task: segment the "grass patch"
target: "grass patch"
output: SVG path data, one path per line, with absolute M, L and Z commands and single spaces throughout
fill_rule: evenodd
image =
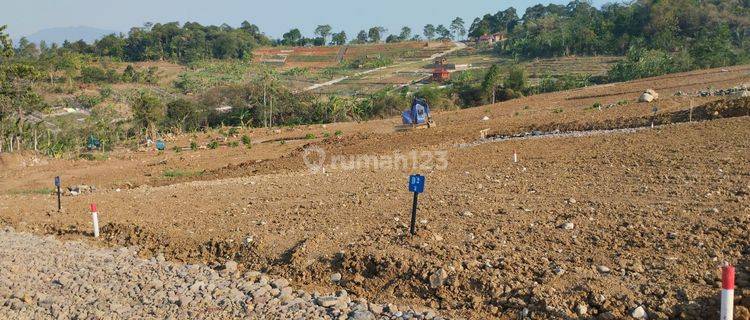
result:
M 199 171 L 195 171 L 176 169 L 169 169 L 171 170 L 166 170 L 163 172 L 163 176 L 169 178 L 193 177 L 197 176 L 201 176 L 206 171 L 204 170 Z
M 32 195 L 36 194 L 41 195 L 51 194 L 55 191 L 54 190 L 50 188 L 40 188 L 36 189 L 30 189 L 16 190 L 12 190 L 8 191 L 8 194 L 17 195 Z

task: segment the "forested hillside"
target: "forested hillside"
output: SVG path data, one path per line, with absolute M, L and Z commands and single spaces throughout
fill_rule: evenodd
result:
M 417 56 L 414 52 L 436 45 L 423 42 L 407 25 L 386 37 L 387 30 L 379 25 L 361 31 L 352 39 L 329 25 L 318 25 L 312 38 L 293 28 L 279 39 L 271 39 L 257 26 L 245 20 L 239 27 L 203 25 L 195 22 L 148 23 L 125 34 L 110 34 L 90 43 L 80 41 L 57 44 L 33 43 L 23 38 L 14 46 L 0 24 L 0 148 L 39 148 L 53 155 L 82 146 L 89 134 L 103 137 L 106 147 L 161 132 L 187 132 L 219 126 L 272 126 L 373 119 L 397 114 L 415 96 L 426 98 L 436 110 L 473 107 L 529 95 L 690 70 L 747 63 L 750 57 L 750 0 L 642 0 L 629 3 L 613 3 L 597 8 L 584 1 L 531 6 L 521 15 L 512 7 L 475 19 L 467 31 L 460 16 L 444 24 L 426 24 L 421 32 L 425 39 L 446 41 L 438 46 L 454 46 L 449 40 L 467 42 L 468 48 L 447 58 L 454 61 L 465 58 L 485 65 L 454 72 L 446 83 L 430 84 L 404 82 L 384 85 L 368 92 L 303 92 L 289 85 L 289 79 L 307 85 L 355 74 L 363 70 L 394 65 L 394 51 L 403 56 Z M 377 52 L 365 52 L 355 59 L 336 61 L 319 70 L 258 62 L 252 59 L 254 49 L 279 45 L 278 53 L 294 51 L 294 46 L 342 45 L 338 48 L 302 48 L 308 53 L 295 58 L 318 63 L 316 51 L 329 50 L 334 58 L 341 52 L 367 51 L 361 48 L 379 48 Z M 549 67 L 537 68 L 531 80 L 527 66 L 535 61 L 570 56 L 594 56 L 611 55 L 611 62 L 597 75 Z M 429 77 L 429 67 L 418 58 L 403 74 Z M 503 38 L 489 46 L 473 41 L 484 35 L 500 33 Z M 72 109 L 89 116 L 86 121 L 53 114 Z M 399 51 L 385 43 L 412 41 Z M 172 68 L 167 77 L 161 68 Z

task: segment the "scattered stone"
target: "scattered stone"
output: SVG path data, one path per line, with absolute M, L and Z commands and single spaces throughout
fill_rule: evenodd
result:
M 274 288 L 281 289 L 289 286 L 289 282 L 288 280 L 283 278 L 279 278 L 272 281 L 271 284 Z
M 638 307 L 634 309 L 631 313 L 631 315 L 633 318 L 640 319 L 647 319 L 647 314 L 643 306 L 638 306 Z
M 371 304 L 360 298 L 354 301 L 345 290 L 339 290 L 335 296 L 321 296 L 293 290 L 287 279 L 279 278 L 273 279 L 256 271 L 245 272 L 241 278 L 237 273 L 238 264 L 232 260 L 212 267 L 199 264 L 182 264 L 166 261 L 162 252 L 147 260 L 138 257 L 139 247 L 112 249 L 102 248 L 91 249 L 86 244 L 71 242 L 62 244 L 53 237 L 39 237 L 28 234 L 17 234 L 10 228 L 2 228 L 0 234 L 0 256 L 13 258 L 0 260 L 0 270 L 9 270 L 0 277 L 0 319 L 55 319 L 150 318 L 167 319 L 202 318 L 197 310 L 211 310 L 210 318 L 223 319 L 245 318 L 256 319 L 318 319 L 322 318 L 368 320 L 378 317 L 393 319 L 397 313 L 405 319 L 427 319 L 423 315 L 410 311 L 402 312 L 392 305 L 386 313 L 381 305 Z M 438 272 L 438 279 L 445 280 L 447 273 L 443 270 Z M 222 272 L 216 272 L 215 268 L 222 268 Z M 19 267 L 19 261 L 23 261 L 23 267 Z
M 611 272 L 611 269 L 608 267 L 603 265 L 599 265 L 598 267 L 597 265 L 597 270 L 602 273 L 607 273 Z
M 382 305 L 370 303 L 369 306 L 369 310 L 375 314 L 375 315 L 379 315 L 383 313 L 384 309 Z
M 652 89 L 646 89 L 641 95 L 638 100 L 640 102 L 651 102 L 658 98 L 658 93 L 657 93 Z
M 348 320 L 373 320 L 375 319 L 375 315 L 371 312 L 366 310 L 357 310 L 350 313 Z
M 474 214 L 470 211 L 466 210 L 467 211 L 463 211 L 461 215 L 465 217 L 472 217 L 473 215 Z
M 490 120 L 490 117 L 485 115 L 482 119 L 482 121 L 486 121 Z
M 75 186 L 70 186 L 66 189 L 68 189 L 68 193 L 66 194 L 74 196 L 82 194 L 90 193 L 96 190 L 95 186 L 83 185 L 73 185 Z
M 339 301 L 338 297 L 332 296 L 323 296 L 325 297 L 321 297 L 316 300 L 317 304 L 323 307 L 331 307 L 337 304 Z
M 442 268 L 440 268 L 432 274 L 429 278 L 430 286 L 433 288 L 437 288 L 443 285 L 447 279 L 448 275 L 446 270 Z
M 233 273 L 237 272 L 238 265 L 237 262 L 230 260 L 228 260 L 224 265 L 224 271 L 228 272 L 229 273 Z
M 553 269 L 553 270 L 555 274 L 559 276 L 563 275 L 566 271 L 562 267 L 558 266 Z
M 570 230 L 574 229 L 575 226 L 574 225 L 572 222 L 568 222 L 564 223 L 559 227 L 565 230 Z
M 341 281 L 342 277 L 341 273 L 333 273 L 330 278 L 332 282 L 339 283 L 337 282 Z
M 579 303 L 576 307 L 576 312 L 579 316 L 583 316 L 587 314 L 588 312 L 588 305 L 585 303 Z
M 253 243 L 254 239 L 255 238 L 251 235 L 248 235 L 244 240 L 244 242 L 243 242 L 245 246 L 249 246 Z

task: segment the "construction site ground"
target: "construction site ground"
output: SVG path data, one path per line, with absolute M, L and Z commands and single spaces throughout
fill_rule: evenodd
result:
M 226 138 L 216 132 L 181 135 L 168 140 L 167 152 L 116 150 L 91 160 L 50 159 L 28 153 L 0 158 L 0 222 L 21 230 L 73 239 L 91 239 L 90 203 L 98 204 L 102 236 L 99 245 L 138 245 L 142 256 L 163 253 L 168 260 L 213 263 L 233 259 L 243 267 L 285 277 L 299 287 L 328 293 L 344 287 L 351 294 L 382 303 L 421 305 L 437 309 L 444 315 L 459 319 L 515 318 L 522 313 L 538 318 L 622 318 L 641 306 L 650 318 L 708 318 L 717 316 L 720 262 L 727 261 L 738 265 L 737 313 L 747 319 L 750 305 L 750 268 L 746 255 L 750 248 L 750 99 L 712 95 L 700 98 L 696 93 L 750 84 L 750 65 L 711 69 L 527 97 L 469 109 L 435 113 L 436 128 L 394 133 L 397 118 L 365 122 L 244 130 Z M 427 176 L 426 191 L 420 197 L 416 237 L 407 235 L 412 197 L 407 188 L 407 176 L 415 172 Z M 95 192 L 62 197 L 63 212 L 57 212 L 56 197 L 50 191 L 55 176 L 61 176 L 64 185 L 95 185 Z M 303 160 L 311 147 L 325 152 L 326 159 L 355 160 L 312 173 Z M 216 149 L 188 150 L 191 139 L 204 146 L 213 137 L 236 142 L 243 133 L 253 138 L 253 148 L 221 146 Z M 592 135 L 544 136 L 545 132 L 578 132 L 621 128 L 641 129 Z M 660 98 L 650 103 L 636 101 L 645 89 L 657 90 Z M 537 138 L 497 141 L 493 138 L 537 131 Z M 405 154 L 407 166 L 381 166 Z M 379 165 L 355 161 L 380 156 Z M 342 282 L 330 282 L 332 273 L 341 273 Z M 186 148 L 179 153 L 169 149 L 174 145 Z

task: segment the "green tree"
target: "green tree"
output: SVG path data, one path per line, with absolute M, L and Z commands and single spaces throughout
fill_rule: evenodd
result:
M 465 23 L 463 19 L 459 17 L 457 17 L 451 22 L 450 29 L 453 34 L 455 39 L 463 39 L 463 38 L 466 34 L 466 32 Z
M 450 39 L 451 37 L 451 33 L 446 27 L 441 24 L 442 25 L 438 25 L 438 26 L 435 30 L 440 39 Z
M 34 66 L 27 63 L 15 63 L 0 64 L 0 133 L 6 135 L 6 122 L 12 118 L 15 123 L 14 131 L 11 136 L 11 144 L 13 136 L 18 136 L 17 140 L 24 136 L 26 125 L 26 116 L 32 112 L 40 110 L 45 107 L 41 98 L 33 89 L 35 81 L 42 75 Z
M 501 79 L 500 68 L 495 64 L 493 64 L 488 71 L 483 80 L 481 87 L 483 92 L 489 99 L 490 103 L 494 104 L 496 101 L 496 91 Z
M 732 48 L 730 30 L 726 24 L 722 24 L 720 27 L 710 30 L 706 28 L 702 28 L 690 49 L 690 53 L 696 65 L 705 68 L 717 67 L 731 65 L 736 63 L 737 57 Z
M 486 15 L 484 19 L 477 18 L 474 20 L 469 30 L 469 36 L 471 37 L 478 38 L 491 32 L 491 28 L 490 23 Z
M 345 31 L 341 31 L 341 32 L 333 34 L 332 37 L 331 44 L 336 45 L 342 45 L 346 44 L 347 38 L 347 33 L 346 35 Z
M 57 59 L 57 63 L 54 65 L 54 69 L 63 71 L 67 80 L 69 86 L 72 86 L 72 81 L 78 74 L 84 64 L 83 59 L 81 55 L 74 52 L 67 51 L 63 51 L 61 56 Z
M 166 110 L 164 103 L 156 96 L 146 91 L 142 91 L 132 104 L 133 114 L 133 118 L 136 128 L 142 129 L 146 129 L 147 135 L 151 140 L 155 141 L 157 137 L 157 124 L 164 119 Z
M 526 87 L 526 76 L 525 71 L 522 67 L 518 66 L 514 66 L 509 69 L 507 76 L 504 81 L 504 86 L 506 89 L 510 89 L 516 92 L 522 92 Z
M 0 25 L 0 57 L 11 57 L 13 54 L 13 50 L 12 43 L 9 36 L 5 31 L 7 27 L 7 25 Z
M 436 31 L 435 27 L 431 24 L 426 24 L 423 29 L 423 33 L 426 39 L 429 41 L 433 40 L 435 36 L 436 32 Z
M 185 132 L 199 128 L 202 115 L 202 111 L 194 101 L 183 98 L 179 98 L 168 103 L 166 107 L 166 115 L 167 125 L 178 128 L 180 131 Z
M 405 27 L 402 27 L 401 31 L 398 37 L 400 41 L 405 41 L 410 39 L 412 31 L 408 26 L 403 26 Z
M 368 40 L 368 35 L 366 31 L 365 30 L 361 30 L 358 34 L 356 39 L 355 42 L 359 44 L 362 44 L 367 42 Z
M 324 43 L 329 35 L 330 35 L 332 31 L 332 27 L 329 25 L 320 25 L 315 29 L 314 33 L 319 36 L 323 38 Z
M 370 28 L 368 32 L 368 38 L 370 42 L 374 43 L 378 43 L 380 42 L 382 38 L 382 34 L 386 32 L 387 31 L 384 27 L 380 26 L 377 26 Z
M 288 32 L 283 34 L 282 37 L 283 38 L 282 42 L 284 45 L 293 46 L 299 45 L 302 38 L 302 36 L 300 30 L 296 28 L 292 29 Z
M 33 59 L 38 57 L 40 53 L 39 50 L 35 44 L 29 41 L 26 37 L 22 37 L 19 41 L 16 51 L 16 56 L 22 58 L 29 59 Z
M 116 58 L 121 59 L 125 59 L 125 52 L 124 48 L 126 44 L 126 40 L 122 37 L 114 34 L 110 34 L 94 42 L 94 50 L 96 55 L 103 56 L 107 56 Z

